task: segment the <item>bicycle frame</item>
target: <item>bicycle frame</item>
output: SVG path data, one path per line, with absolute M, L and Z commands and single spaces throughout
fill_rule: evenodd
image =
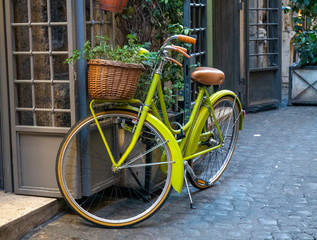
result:
M 240 101 L 232 91 L 224 90 L 210 96 L 205 86 L 200 87 L 198 95 L 193 109 L 188 122 L 182 127 L 186 136 L 177 142 L 173 135 L 182 133 L 182 129 L 175 130 L 171 126 L 169 121 L 160 80 L 161 76 L 162 70 L 167 60 L 167 56 L 161 59 L 155 72 L 145 101 L 139 110 L 129 105 L 132 103 L 141 103 L 140 101 L 135 99 L 118 101 L 110 100 L 92 100 L 90 104 L 90 109 L 98 129 L 113 165 L 113 171 L 119 171 L 124 164 L 127 158 L 135 146 L 140 134 L 145 121 L 148 121 L 156 127 L 158 131 L 164 135 L 166 140 L 168 139 L 167 143 L 171 149 L 173 166 L 172 175 L 172 185 L 175 190 L 180 193 L 182 188 L 184 175 L 184 166 L 183 161 L 188 160 L 221 147 L 223 139 L 212 105 L 220 98 L 228 94 L 234 96 L 241 111 L 243 110 Z M 95 102 L 114 102 L 126 104 L 124 105 L 117 108 L 138 112 L 138 116 L 135 120 L 135 124 L 133 128 L 133 136 L 130 144 L 119 160 L 115 160 L 100 126 L 93 108 Z M 207 113 L 212 115 L 221 140 L 218 145 L 204 150 L 195 154 L 201 135 L 201 129 L 194 123 L 203 124 Z M 162 111 L 163 121 L 154 103 L 153 99 L 155 92 L 157 92 Z M 240 113 L 240 127 L 242 130 L 242 118 Z M 211 113 L 207 110 L 210 109 Z M 150 110 L 153 114 L 149 113 Z
M 116 101 L 108 100 L 92 100 L 90 104 L 90 109 L 94 118 L 97 127 L 101 136 L 110 158 L 113 165 L 113 171 L 118 171 L 125 161 L 135 145 L 140 135 L 145 120 L 152 124 L 162 135 L 165 139 L 169 139 L 166 143 L 172 151 L 170 152 L 172 157 L 172 174 L 171 178 L 173 187 L 179 194 L 181 191 L 183 186 L 184 170 L 184 166 L 183 162 L 182 155 L 177 142 L 172 134 L 164 124 L 153 115 L 149 113 L 149 106 L 152 102 L 153 97 L 160 78 L 159 74 L 154 74 L 153 80 L 146 100 L 144 105 L 141 110 L 131 106 L 129 103 L 140 103 L 140 101 L 135 99 L 127 100 Z M 103 133 L 94 111 L 93 106 L 95 102 L 111 102 L 109 103 L 115 102 L 124 103 L 127 105 L 118 107 L 120 109 L 131 111 L 138 112 L 138 116 L 135 120 L 134 133 L 131 142 L 126 151 L 118 161 L 116 162 L 111 151 Z
M 56 172 L 57 184 L 62 195 L 71 208 L 84 219 L 103 227 L 114 228 L 131 226 L 139 223 L 147 219 L 157 212 L 165 202 L 173 188 L 180 194 L 184 184 L 188 193 L 191 208 L 195 208 L 189 184 L 198 189 L 205 189 L 211 187 L 225 171 L 233 155 L 242 125 L 244 113 L 237 95 L 230 91 L 224 90 L 215 93 L 210 96 L 207 90 L 209 85 L 221 84 L 224 79 L 224 73 L 220 70 L 209 67 L 196 68 L 190 76 L 192 81 L 196 81 L 199 87 L 196 100 L 187 123 L 183 124 L 171 121 L 164 101 L 163 86 L 161 80 L 164 65 L 168 60 L 182 67 L 182 64 L 173 58 L 169 51 L 177 52 L 189 58 L 188 50 L 181 46 L 169 44 L 169 40 L 178 40 L 184 43 L 195 44 L 196 38 L 183 35 L 174 35 L 166 40 L 159 51 L 151 78 L 152 82 L 146 96 L 144 103 L 136 99 L 122 100 L 99 100 L 93 99 L 90 103 L 90 109 L 92 114 L 79 121 L 70 129 L 60 145 L 56 160 Z M 100 86 L 100 90 L 107 92 L 108 79 L 104 79 L 107 84 Z M 106 94 L 104 98 L 113 96 Z M 153 59 L 151 54 L 148 59 Z

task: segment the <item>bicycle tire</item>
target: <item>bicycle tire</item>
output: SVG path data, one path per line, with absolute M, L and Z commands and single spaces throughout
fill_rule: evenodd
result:
M 140 223 L 153 215 L 164 204 L 171 190 L 171 179 L 172 163 L 163 163 L 161 159 L 168 162 L 172 161 L 169 147 L 166 141 L 155 127 L 146 121 L 137 143 L 126 161 L 128 162 L 139 156 L 135 161 L 119 171 L 113 171 L 111 162 L 92 116 L 78 123 L 71 129 L 62 142 L 57 156 L 56 169 L 57 182 L 61 193 L 65 200 L 76 213 L 85 219 L 100 226 L 111 228 L 125 227 Z M 133 135 L 132 131 L 137 114 L 127 111 L 116 110 L 99 113 L 97 117 L 112 152 L 116 153 L 113 158 L 118 159 L 128 146 Z M 159 165 L 149 165 L 155 163 Z
M 232 157 L 237 141 L 239 133 L 239 106 L 232 95 L 227 95 L 217 100 L 213 105 L 215 115 L 224 139 L 222 146 L 212 151 L 199 156 L 189 162 L 197 178 L 193 179 L 191 175 L 187 174 L 189 180 L 193 186 L 199 189 L 204 189 L 213 185 L 220 177 L 226 169 Z M 199 151 L 218 145 L 221 141 L 212 117 L 211 112 L 204 121 L 205 123 L 202 132 L 200 142 L 198 147 Z M 207 135 L 208 139 L 206 139 L 206 132 L 210 133 L 211 136 Z

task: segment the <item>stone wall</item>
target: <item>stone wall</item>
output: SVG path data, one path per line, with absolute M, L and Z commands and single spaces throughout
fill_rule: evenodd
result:
M 293 30 L 292 17 L 291 13 L 283 13 L 283 18 L 282 39 L 282 82 L 284 85 L 288 85 L 289 81 L 289 66 L 293 63 L 294 53 L 294 48 L 292 44 L 292 40 L 295 34 Z M 284 5 L 286 6 L 288 5 L 290 1 L 288 0 L 283 0 Z

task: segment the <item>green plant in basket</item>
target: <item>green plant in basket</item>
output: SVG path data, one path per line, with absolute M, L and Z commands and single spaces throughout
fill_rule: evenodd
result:
M 91 46 L 90 41 L 85 42 L 83 48 L 79 50 L 74 50 L 72 56 L 66 59 L 65 62 L 69 64 L 73 64 L 75 62 L 80 59 L 92 60 L 93 59 L 102 59 L 115 61 L 127 63 L 136 63 L 136 64 L 145 62 L 148 58 L 146 53 L 144 54 L 138 54 L 139 50 L 144 46 L 136 42 L 137 39 L 135 34 L 130 34 L 127 36 L 128 44 L 121 46 L 113 46 L 107 43 L 109 39 L 103 36 L 97 36 L 98 42 L 95 46 Z

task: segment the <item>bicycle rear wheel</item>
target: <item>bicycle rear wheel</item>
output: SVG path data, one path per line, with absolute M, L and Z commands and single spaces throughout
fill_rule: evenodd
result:
M 222 134 L 223 140 L 222 146 L 210 152 L 199 156 L 194 159 L 190 160 L 190 164 L 197 178 L 193 179 L 188 173 L 189 180 L 193 186 L 199 189 L 203 189 L 209 187 L 218 180 L 225 170 L 230 161 L 234 151 L 238 137 L 239 131 L 239 107 L 233 96 L 229 95 L 221 98 L 213 105 L 214 110 L 219 127 Z M 219 145 L 221 141 L 220 137 L 211 113 L 210 113 L 205 122 L 200 139 L 197 152 L 201 151 L 205 149 Z
M 97 128 L 93 117 L 88 117 L 73 127 L 65 138 L 61 145 L 57 158 L 56 172 L 58 184 L 63 197 L 75 212 L 85 219 L 98 225 L 106 227 L 124 227 L 136 224 L 152 216 L 164 203 L 170 193 L 171 185 L 171 174 L 172 168 L 170 150 L 165 140 L 156 128 L 146 121 L 136 145 L 121 169 L 117 171 L 112 168 L 112 164 Z M 119 159 L 129 145 L 132 135 L 136 114 L 126 111 L 108 111 L 97 114 L 97 118 L 106 138 L 115 160 Z

